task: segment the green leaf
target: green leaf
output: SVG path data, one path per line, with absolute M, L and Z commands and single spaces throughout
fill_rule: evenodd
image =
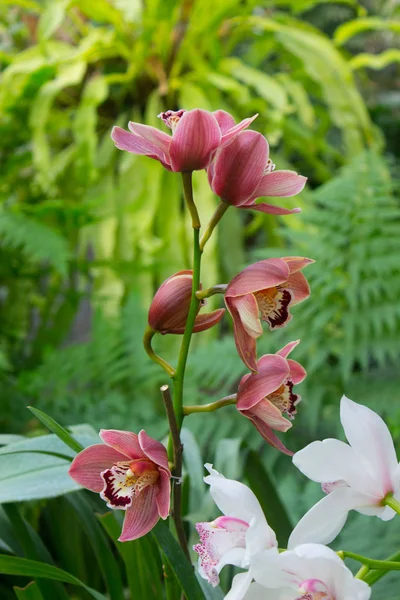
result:
M 43 597 L 37 584 L 34 580 L 26 586 L 27 587 L 22 588 L 14 586 L 13 588 L 17 598 L 20 600 L 43 600 Z
M 263 509 L 265 515 L 269 524 L 275 532 L 277 536 L 279 547 L 287 547 L 287 541 L 292 531 L 293 527 L 284 505 L 279 496 L 276 485 L 271 479 L 260 458 L 256 452 L 250 451 L 247 457 L 245 471 L 247 477 L 251 488 L 257 497 Z
M 188 600 L 204 600 L 204 595 L 195 574 L 192 566 L 188 561 L 178 543 L 171 533 L 167 525 L 160 520 L 157 525 L 153 528 L 152 533 L 157 543 L 165 555 L 171 568 L 185 595 Z
M 40 42 L 49 39 L 56 30 L 60 27 L 65 16 L 66 10 L 71 0 L 48 0 L 44 9 L 41 14 L 38 26 L 38 35 Z
M 98 517 L 102 525 L 114 543 L 125 564 L 128 584 L 131 593 L 131 597 L 137 600 L 157 600 L 163 596 L 161 563 L 160 565 L 159 554 L 157 547 L 151 536 L 146 536 L 140 539 L 128 542 L 118 542 L 121 531 L 121 524 L 117 515 L 113 511 Z
M 378 17 L 366 17 L 366 18 L 348 21 L 339 26 L 335 31 L 334 36 L 334 42 L 338 45 L 343 45 L 353 37 L 365 31 L 392 31 L 396 33 L 400 33 L 400 25 L 399 21 L 387 19 L 381 19 Z
M 60 425 L 51 417 L 42 411 L 33 407 L 28 406 L 28 408 L 44 425 L 62 441 L 73 450 L 78 453 L 84 449 L 84 448 L 65 428 Z
M 77 514 L 83 529 L 93 549 L 111 600 L 124 600 L 124 595 L 120 569 L 114 555 L 111 551 L 108 541 L 99 523 L 85 497 L 83 493 L 69 495 L 65 498 L 72 505 Z
M 4 555 L 0 555 L 0 573 L 6 575 L 15 575 L 47 579 L 72 584 L 83 588 L 96 600 L 108 600 L 105 596 L 93 589 L 87 586 L 80 580 L 63 570 L 53 566 L 27 559 L 15 557 L 11 557 Z
M 351 68 L 354 70 L 362 68 L 371 68 L 376 70 L 380 70 L 386 68 L 390 63 L 400 62 L 400 50 L 396 49 L 389 49 L 379 54 L 361 53 L 354 57 L 349 61 Z

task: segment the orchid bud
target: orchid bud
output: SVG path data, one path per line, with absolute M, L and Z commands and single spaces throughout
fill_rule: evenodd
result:
M 156 293 L 151 304 L 148 316 L 148 323 L 153 330 L 163 334 L 182 334 L 184 333 L 191 300 L 193 272 L 190 270 L 185 270 L 177 273 L 165 280 Z M 193 330 L 194 333 L 206 330 L 214 326 L 222 319 L 225 309 L 219 309 L 210 313 L 202 314 L 197 314 Z M 198 310 L 206 303 L 201 300 Z

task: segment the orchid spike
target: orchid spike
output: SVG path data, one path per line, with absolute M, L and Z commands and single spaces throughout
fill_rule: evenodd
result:
M 239 385 L 236 407 L 242 415 L 251 420 L 264 439 L 273 447 L 288 455 L 293 455 L 275 434 L 272 430 L 285 432 L 292 427 L 290 420 L 294 420 L 301 397 L 293 392 L 293 387 L 304 380 L 307 371 L 297 362 L 286 357 L 298 344 L 299 340 L 288 344 L 275 354 L 264 355 L 256 364 L 256 373 L 248 374 L 243 377 Z
M 349 444 L 332 438 L 313 442 L 293 456 L 293 462 L 301 472 L 311 479 L 322 484 L 323 490 L 328 494 L 314 506 L 300 521 L 292 533 L 289 542 L 289 547 L 308 542 L 329 543 L 339 534 L 346 520 L 349 511 L 354 510 L 365 515 L 374 515 L 384 520 L 390 520 L 396 515 L 395 511 L 383 503 L 386 496 L 392 494 L 396 500 L 400 500 L 400 469 L 391 435 L 385 423 L 374 411 L 343 396 L 341 402 L 340 413 L 341 421 Z
M 302 257 L 285 257 L 268 259 L 254 263 L 233 278 L 226 289 L 225 302 L 233 320 L 235 341 L 239 355 L 248 368 L 253 371 L 257 371 L 256 358 L 256 339 L 262 335 L 262 329 L 260 319 L 268 323 L 270 330 L 284 327 L 292 317 L 290 313 L 290 307 L 308 298 L 310 291 L 307 280 L 300 271 L 315 261 Z
M 192 290 L 193 272 L 190 270 L 184 270 L 173 275 L 163 282 L 154 297 L 149 310 L 148 319 L 149 324 L 152 329 L 162 334 L 183 334 L 185 330 L 186 322 L 190 306 Z M 197 314 L 193 330 L 194 334 L 208 329 L 217 324 L 222 318 L 226 309 L 218 309 L 209 313 Z M 199 310 L 206 304 L 205 300 L 202 300 L 199 305 Z
M 243 209 L 251 209 L 275 215 L 285 215 L 299 212 L 300 208 L 288 209 L 266 203 L 256 204 L 256 199 L 263 196 L 277 196 L 284 197 L 293 196 L 301 192 L 305 185 L 307 178 L 289 170 L 274 171 L 275 166 L 269 157 L 269 146 L 267 141 L 260 133 L 253 131 L 241 131 L 230 144 L 219 148 L 213 161 L 208 168 L 208 177 L 210 185 L 215 194 L 227 203 Z
M 160 518 L 166 519 L 169 513 L 170 501 L 170 475 L 166 449 L 161 443 L 149 437 L 145 431 L 141 430 L 138 435 L 130 432 L 117 430 L 100 430 L 100 437 L 104 443 L 91 446 L 80 452 L 74 459 L 69 470 L 69 475 L 78 483 L 89 490 L 99 493 L 109 508 L 124 510 L 125 514 L 122 532 L 119 541 L 128 541 L 142 537 L 150 531 Z
M 128 122 L 129 132 L 119 127 L 114 127 L 111 136 L 117 148 L 138 155 L 144 155 L 157 160 L 168 170 L 176 172 L 188 172 L 205 169 L 211 162 L 218 147 L 230 143 L 237 134 L 249 125 L 256 117 L 249 118 L 236 125 L 231 115 L 222 111 L 211 112 L 199 109 L 195 109 L 188 111 L 182 109 L 177 111 L 168 111 L 158 115 L 162 120 L 172 131 L 172 136 L 165 133 L 154 127 L 134 122 Z
M 223 567 L 228 564 L 248 569 L 247 573 L 240 573 L 234 577 L 232 589 L 226 598 L 233 600 L 240 600 L 245 594 L 253 578 L 252 565 L 261 554 L 268 560 L 273 563 L 278 556 L 277 542 L 275 534 L 269 526 L 259 503 L 253 492 L 245 485 L 236 481 L 228 479 L 213 469 L 211 464 L 206 464 L 209 475 L 204 478 L 205 482 L 210 485 L 210 492 L 216 504 L 224 515 L 209 523 L 197 523 L 196 527 L 201 541 L 192 548 L 199 554 L 199 572 L 201 576 L 214 586 L 218 585 L 220 572 Z
M 371 588 L 363 581 L 356 578 L 334 551 L 327 547 L 319 544 L 303 544 L 290 551 L 286 551 L 280 554 L 273 572 L 269 567 L 268 560 L 260 560 L 257 566 L 252 570 L 256 583 L 251 584 L 244 600 L 369 600 L 371 593 Z

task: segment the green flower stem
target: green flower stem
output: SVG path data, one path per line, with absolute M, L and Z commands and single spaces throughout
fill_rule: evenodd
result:
M 205 245 L 211 236 L 213 231 L 223 216 L 230 205 L 221 199 L 220 203 L 217 207 L 206 228 L 201 238 L 200 243 L 200 248 L 202 252 Z
M 174 368 L 166 361 L 161 357 L 154 352 L 151 345 L 152 339 L 156 333 L 152 328 L 148 325 L 145 331 L 143 339 L 143 344 L 146 352 L 151 359 L 152 360 L 163 368 L 172 379 L 175 374 Z
M 184 191 L 184 195 L 186 203 L 188 207 L 192 220 L 192 225 L 193 229 L 199 230 L 201 226 L 199 215 L 195 204 L 193 198 L 192 176 L 192 172 L 182 172 L 182 178 Z
M 364 577 L 369 573 L 370 569 L 367 565 L 363 565 L 359 570 L 355 576 L 356 579 L 364 580 Z
M 390 571 L 386 570 L 375 569 L 373 570 L 371 569 L 369 573 L 365 576 L 364 581 L 371 586 L 388 573 Z M 396 562 L 400 561 L 400 552 L 398 552 L 388 557 L 387 562 Z
M 355 553 L 344 551 L 342 551 L 338 554 L 343 558 L 350 558 L 357 561 L 361 563 L 370 569 L 376 569 L 386 571 L 396 570 L 400 570 L 400 562 L 395 561 L 391 560 L 377 560 L 371 559 Z
M 225 294 L 226 288 L 227 288 L 227 284 L 220 284 L 213 286 L 204 290 L 200 290 L 196 292 L 196 297 L 200 300 L 211 297 L 212 296 L 218 294 Z
M 185 416 L 192 414 L 197 413 L 213 412 L 225 406 L 236 404 L 237 396 L 236 394 L 232 394 L 212 403 L 207 404 L 203 405 L 197 405 L 187 406 L 183 407 L 183 411 Z
M 386 496 L 383 501 L 383 504 L 388 506 L 392 508 L 396 513 L 400 515 L 400 502 L 395 499 L 391 493 L 390 495 Z

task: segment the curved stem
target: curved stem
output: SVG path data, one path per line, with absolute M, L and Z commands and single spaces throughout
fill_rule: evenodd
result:
M 204 290 L 200 290 L 196 292 L 196 297 L 200 300 L 211 297 L 212 296 L 218 294 L 225 294 L 226 288 L 227 288 L 227 284 L 220 284 L 213 286 Z
M 396 513 L 400 515 L 400 502 L 395 499 L 391 493 L 390 495 L 386 496 L 383 501 L 383 504 L 388 506 L 392 508 Z
M 225 406 L 236 404 L 237 396 L 236 394 L 232 394 L 212 403 L 207 404 L 203 405 L 197 405 L 187 406 L 183 407 L 183 412 L 185 416 L 192 414 L 197 413 L 213 412 Z
M 193 199 L 192 174 L 192 172 L 183 172 L 182 177 L 184 193 L 185 200 L 192 218 L 192 225 L 193 229 L 200 229 L 201 225 L 197 209 Z
M 364 577 L 369 573 L 370 569 L 370 567 L 366 565 L 363 565 L 356 574 L 355 577 L 357 579 L 364 580 Z
M 365 577 L 364 581 L 369 585 L 371 586 L 380 579 L 386 575 L 389 571 L 385 570 L 373 569 L 375 570 L 370 570 L 370 571 Z M 399 561 L 400 559 L 400 552 L 398 552 L 388 557 L 388 562 Z
M 223 216 L 230 205 L 221 199 L 220 203 L 217 207 L 206 228 L 201 238 L 200 243 L 200 248 L 202 252 L 205 245 L 211 236 L 213 231 Z
M 370 569 L 387 570 L 400 570 L 400 562 L 393 561 L 389 560 L 379 560 L 371 559 L 355 553 L 345 551 L 341 551 L 341 555 L 345 558 L 350 558 L 359 562 L 366 566 Z
M 166 361 L 163 358 L 156 354 L 152 348 L 151 343 L 152 339 L 156 333 L 150 326 L 147 326 L 144 334 L 143 341 L 144 347 L 148 355 L 153 361 L 161 366 L 167 373 L 172 379 L 175 374 L 175 369 Z

